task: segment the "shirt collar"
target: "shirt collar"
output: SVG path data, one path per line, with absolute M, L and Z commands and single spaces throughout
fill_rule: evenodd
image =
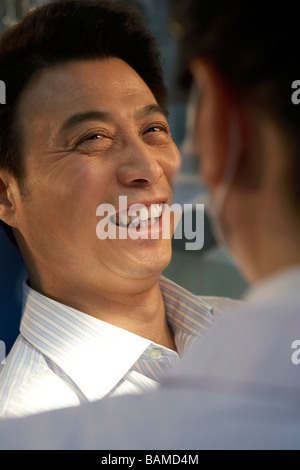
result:
M 70 377 L 90 401 L 105 395 L 114 387 L 150 345 L 151 341 L 86 314 L 49 298 L 35 291 L 24 282 L 23 291 L 23 312 L 20 330 L 21 334 L 37 349 Z M 212 307 L 208 304 L 166 278 L 162 277 L 160 283 L 168 321 L 174 332 L 176 344 L 179 343 L 178 350 L 184 348 L 188 339 L 198 337 L 214 322 L 213 311 Z
M 161 275 L 160 282 L 160 286 L 164 301 L 167 319 L 174 333 L 175 344 L 180 355 L 187 349 L 188 345 L 191 346 L 194 340 L 205 333 L 215 321 L 213 307 L 207 302 L 168 279 Z
M 267 278 L 256 283 L 245 295 L 245 301 L 253 303 L 262 303 L 279 300 L 283 298 L 287 299 L 291 297 L 300 295 L 299 289 L 300 283 L 300 265 L 297 266 L 280 270 Z

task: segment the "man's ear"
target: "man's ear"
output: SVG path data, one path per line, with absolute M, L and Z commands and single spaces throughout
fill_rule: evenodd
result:
M 0 170 L 0 219 L 8 225 L 12 227 L 16 227 L 16 207 L 15 203 L 16 199 L 15 196 L 17 188 L 17 184 L 14 178 L 4 170 Z
M 195 130 L 195 137 L 197 145 L 197 149 L 201 158 L 201 174 L 206 184 L 212 188 L 217 185 L 223 180 L 223 176 L 228 164 L 231 144 L 231 121 L 233 113 L 237 114 L 237 103 L 234 94 L 221 74 L 218 70 L 209 60 L 196 58 L 192 62 L 190 68 L 199 91 L 200 98 L 196 115 Z

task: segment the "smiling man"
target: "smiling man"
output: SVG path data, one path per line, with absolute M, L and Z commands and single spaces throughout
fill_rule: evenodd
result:
M 6 231 L 15 237 L 27 267 L 29 278 L 24 285 L 23 312 L 19 336 L 7 359 L 0 380 L 0 416 L 17 416 L 73 405 L 123 393 L 140 393 L 156 386 L 161 376 L 203 332 L 215 322 L 215 312 L 233 308 L 235 301 L 210 299 L 208 303 L 160 276 L 171 259 L 171 240 L 161 236 L 162 206 L 172 202 L 172 185 L 180 163 L 180 155 L 171 137 L 166 114 L 166 93 L 155 43 L 133 11 L 118 2 L 87 1 L 64 1 L 51 3 L 33 12 L 5 34 L 0 43 L 0 70 L 7 87 L 7 105 L 0 110 L 0 218 Z M 117 234 L 133 221 L 119 206 L 119 196 L 127 197 L 128 206 L 144 206 L 134 227 L 137 233 L 156 227 L 157 237 L 98 238 L 95 230 L 99 223 L 98 208 L 108 204 L 116 209 L 115 225 Z

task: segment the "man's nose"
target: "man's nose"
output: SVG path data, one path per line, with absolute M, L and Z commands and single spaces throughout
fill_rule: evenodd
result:
M 148 148 L 142 144 L 134 147 L 127 151 L 127 156 L 120 165 L 117 172 L 117 176 L 120 183 L 127 186 L 134 186 L 142 184 L 147 185 L 154 185 L 162 175 L 163 171 L 158 159 L 153 150 Z

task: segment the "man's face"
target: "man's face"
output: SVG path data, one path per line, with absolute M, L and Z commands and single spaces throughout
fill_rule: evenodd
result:
M 180 163 L 179 153 L 170 135 L 167 120 L 147 85 L 129 65 L 117 58 L 102 60 L 69 62 L 41 72 L 26 88 L 21 99 L 19 113 L 23 140 L 29 195 L 20 201 L 17 210 L 18 227 L 29 253 L 32 273 L 42 273 L 41 285 L 50 285 L 58 281 L 89 286 L 102 286 L 108 290 L 116 289 L 124 281 L 157 275 L 168 265 L 171 255 L 171 239 L 130 239 L 112 239 L 98 240 L 95 229 L 100 218 L 96 216 L 96 208 L 102 204 L 111 204 L 118 210 L 120 196 L 127 196 L 128 207 L 134 204 L 171 203 L 171 185 Z

